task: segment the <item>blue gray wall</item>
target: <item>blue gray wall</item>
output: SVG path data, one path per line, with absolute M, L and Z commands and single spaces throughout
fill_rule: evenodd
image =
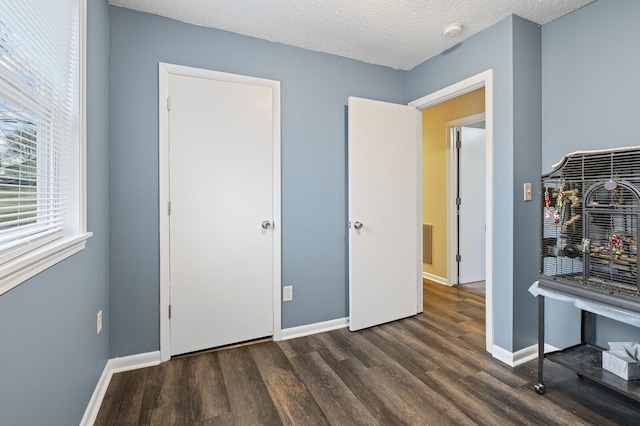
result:
M 110 98 L 111 128 L 110 158 L 111 236 L 110 294 L 111 308 L 111 357 L 159 350 L 158 119 L 158 61 L 272 79 L 281 81 L 282 119 L 282 251 L 283 285 L 294 285 L 295 301 L 283 304 L 282 327 L 286 328 L 348 316 L 345 227 L 346 223 L 345 134 L 344 108 L 348 96 L 357 96 L 406 104 L 405 87 L 406 73 L 325 54 L 313 52 L 115 7 L 110 7 L 111 29 Z
M 542 61 L 543 83 L 542 110 L 543 123 L 542 142 L 542 171 L 546 172 L 566 154 L 576 150 L 598 149 L 640 145 L 640 128 L 637 124 L 639 115 L 640 87 L 638 83 L 640 32 L 638 21 L 640 14 L 640 3 L 636 0 L 600 0 L 546 25 L 542 28 Z M 601 317 L 597 323 L 597 343 L 606 347 L 606 342 L 626 340 L 640 341 L 640 330 Z M 574 322 L 578 313 L 565 309 L 562 314 Z
M 539 25 L 515 16 L 513 22 L 513 159 L 513 254 L 513 352 L 537 342 L 537 304 L 527 289 L 538 279 L 539 271 L 540 203 L 536 196 L 540 190 L 541 135 L 542 131 L 541 106 L 542 81 L 541 68 L 541 29 Z M 523 195 L 523 185 L 526 181 L 532 183 L 533 200 L 525 203 Z M 497 194 L 495 207 L 500 210 L 501 196 Z M 496 269 L 500 268 L 501 260 L 494 258 Z M 501 167 L 501 163 L 493 163 L 496 170 Z
M 88 227 L 95 235 L 88 240 L 86 249 L 0 296 L 0 425 L 73 425 L 79 423 L 109 356 L 108 297 L 109 273 L 108 267 L 109 245 L 108 174 L 108 130 L 108 71 L 109 33 L 108 10 L 105 0 L 90 0 L 88 11 L 88 42 L 87 73 L 88 95 L 87 118 L 88 132 L 87 139 Z M 96 314 L 100 309 L 104 314 L 104 329 L 100 335 L 96 335 Z
M 493 172 L 494 213 L 493 270 L 494 340 L 496 345 L 509 351 L 516 351 L 536 342 L 536 323 L 535 298 L 526 295 L 526 290 L 537 278 L 537 264 L 529 259 L 538 259 L 538 221 L 531 221 L 535 204 L 522 202 L 522 183 L 539 181 L 540 145 L 540 29 L 535 25 L 516 16 L 507 18 L 408 72 L 408 99 L 413 100 L 492 68 L 494 89 Z

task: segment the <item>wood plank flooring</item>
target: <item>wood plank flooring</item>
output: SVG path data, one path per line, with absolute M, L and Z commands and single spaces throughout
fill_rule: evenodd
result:
M 177 358 L 157 366 L 113 375 L 95 425 L 437 425 L 579 425 L 640 424 L 640 405 L 550 362 L 545 363 L 546 395 L 540 396 L 531 389 L 536 379 L 536 360 L 513 369 L 492 358 L 484 349 L 484 297 L 469 292 L 424 281 L 424 314 L 354 333 L 343 329 L 281 342 L 270 342 Z

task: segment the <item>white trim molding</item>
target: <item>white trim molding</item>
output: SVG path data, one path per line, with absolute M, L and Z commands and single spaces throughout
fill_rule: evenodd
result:
M 160 364 L 160 351 L 151 352 L 110 359 L 108 360 L 95 388 L 91 398 L 80 423 L 81 426 L 88 426 L 93 425 L 97 417 L 101 405 L 111 380 L 113 374 L 153 366 Z
M 448 282 L 447 278 L 445 278 L 426 272 L 423 271 L 422 275 L 424 279 L 428 279 L 428 280 L 444 285 L 449 286 L 453 285 Z
M 0 268 L 0 296 L 23 282 L 50 267 L 84 249 L 86 245 L 86 241 L 93 235 L 91 232 L 86 232 L 79 235 L 59 239 L 40 247 L 25 254 L 4 264 Z
M 349 327 L 349 317 L 342 318 L 321 322 L 284 329 L 281 332 L 281 340 L 286 340 L 334 330 Z
M 486 173 L 485 177 L 486 199 L 485 217 L 487 218 L 485 247 L 486 251 L 486 292 L 485 303 L 486 309 L 485 318 L 486 351 L 493 353 L 494 346 L 493 295 L 493 242 L 494 236 L 493 211 L 494 207 L 493 174 L 493 122 L 494 108 L 493 69 L 485 71 L 411 102 L 408 104 L 421 110 L 464 94 L 479 88 L 485 87 L 485 159 Z M 417 196 L 422 197 L 422 193 Z
M 534 359 L 537 359 L 538 355 L 538 345 L 536 344 L 522 349 L 514 353 L 508 351 L 496 345 L 494 345 L 492 354 L 494 358 L 512 367 L 520 365 Z M 549 344 L 545 344 L 544 351 L 546 353 L 557 352 L 559 349 Z

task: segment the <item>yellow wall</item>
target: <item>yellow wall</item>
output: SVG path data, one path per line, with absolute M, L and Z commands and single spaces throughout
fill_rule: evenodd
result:
M 433 225 L 432 235 L 433 243 L 432 264 L 423 264 L 424 272 L 447 279 L 447 195 L 446 191 L 447 153 L 448 136 L 447 131 L 447 122 L 484 112 L 484 87 L 423 110 L 423 121 L 422 125 L 423 139 L 423 223 Z

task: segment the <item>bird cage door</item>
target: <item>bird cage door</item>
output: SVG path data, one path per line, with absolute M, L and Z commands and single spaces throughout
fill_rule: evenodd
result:
M 599 284 L 612 285 L 633 291 L 640 289 L 640 283 L 638 274 L 637 261 L 638 222 L 640 215 L 640 193 L 636 187 L 625 181 L 610 179 L 593 185 L 585 195 L 585 204 L 584 208 L 586 221 L 585 238 L 585 253 L 589 253 L 584 260 L 584 279 L 591 284 Z

